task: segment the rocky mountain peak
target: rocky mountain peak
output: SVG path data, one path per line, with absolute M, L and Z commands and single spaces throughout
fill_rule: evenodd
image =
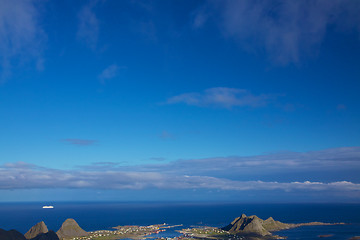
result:
M 88 234 L 87 232 L 82 229 L 74 219 L 70 218 L 65 220 L 61 227 L 56 233 L 60 239 L 67 239 L 76 237 L 87 236 Z
M 232 233 L 248 233 L 260 235 L 262 236 L 271 235 L 270 231 L 273 231 L 281 229 L 287 228 L 287 224 L 276 221 L 271 217 L 265 220 L 260 219 L 260 218 L 255 215 L 252 215 L 248 217 L 244 214 L 241 215 L 241 216 L 234 219 L 230 224 L 223 228 L 222 229 L 226 231 L 228 231 Z
M 47 233 L 48 231 L 46 224 L 42 221 L 35 225 L 24 235 L 26 239 L 32 239 L 36 237 L 40 234 Z

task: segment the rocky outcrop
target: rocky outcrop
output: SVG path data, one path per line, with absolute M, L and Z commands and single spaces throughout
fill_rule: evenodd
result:
M 59 240 L 59 239 L 58 235 L 53 231 L 51 230 L 45 233 L 38 234 L 35 238 L 32 238 L 32 240 Z
M 60 229 L 56 232 L 57 236 L 61 239 L 70 239 L 70 238 L 86 236 L 89 234 L 81 228 L 74 219 L 68 218 L 70 219 L 66 219 L 64 223 L 62 225 Z
M 288 224 L 280 222 L 281 221 L 276 221 L 271 217 L 270 217 L 262 222 L 262 226 L 268 231 L 270 232 L 277 231 L 290 228 L 291 226 L 292 228 L 292 224 Z
M 32 239 L 36 237 L 41 234 L 44 234 L 48 232 L 48 229 L 46 225 L 43 221 L 41 221 L 35 225 L 24 235 L 26 239 Z
M 7 231 L 2 229 L 0 229 L 0 239 L 3 240 L 26 240 L 26 238 L 19 232 L 15 230 L 11 230 Z

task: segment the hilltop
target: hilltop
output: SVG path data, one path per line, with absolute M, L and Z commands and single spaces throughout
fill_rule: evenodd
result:
M 56 233 L 60 239 L 67 239 L 75 237 L 80 237 L 89 235 L 88 234 L 88 233 L 82 229 L 74 219 L 70 218 L 68 219 L 66 219 L 64 223 L 63 223 L 61 227 Z

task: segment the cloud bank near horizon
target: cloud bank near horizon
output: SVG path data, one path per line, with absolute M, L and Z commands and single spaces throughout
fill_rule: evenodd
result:
M 273 191 L 294 192 L 298 191 L 305 192 L 332 192 L 336 193 L 345 192 L 357 198 L 360 194 L 360 178 L 356 181 L 342 180 L 322 181 L 298 180 L 294 178 L 290 181 L 264 180 L 255 171 L 254 175 L 258 176 L 258 180 L 244 180 L 232 176 L 241 175 L 243 171 L 251 172 L 255 168 L 261 167 L 268 170 L 267 175 L 276 168 L 286 171 L 292 168 L 304 168 L 303 173 L 314 167 L 326 172 L 326 168 L 336 170 L 341 168 L 352 169 L 356 171 L 360 171 L 360 147 L 348 147 L 301 153 L 277 153 L 265 155 L 248 157 L 237 157 L 189 160 L 180 160 L 168 163 L 137 166 L 122 166 L 108 163 L 102 166 L 97 163 L 92 166 L 83 166 L 70 170 L 63 170 L 43 167 L 23 162 L 9 163 L 0 166 L 0 190 L 30 189 L 52 189 L 57 188 L 80 189 L 104 189 L 127 190 L 158 189 L 162 190 L 187 189 L 191 190 L 198 189 L 229 191 Z M 229 176 L 225 174 L 218 176 L 213 172 L 231 172 Z M 189 174 L 185 174 L 190 168 L 194 170 Z
M 173 175 L 159 172 L 145 172 L 117 171 L 113 170 L 105 171 L 62 170 L 46 168 L 21 162 L 16 163 L 10 163 L 3 165 L 0 169 L 0 189 L 22 189 L 45 188 L 72 188 L 113 189 L 132 189 L 138 190 L 146 188 L 173 189 L 212 189 L 241 191 L 252 190 L 278 190 L 289 191 L 298 190 L 321 191 L 331 190 L 338 191 L 360 191 L 360 184 L 347 181 L 341 181 L 325 183 L 323 182 L 312 182 L 308 181 L 302 182 L 274 182 L 254 181 L 238 181 L 208 176 Z

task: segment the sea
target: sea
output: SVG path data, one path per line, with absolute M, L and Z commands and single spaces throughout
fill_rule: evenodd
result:
M 172 203 L 162 202 L 130 202 L 68 202 L 42 203 L 33 202 L 29 203 L 0 203 L 0 228 L 7 230 L 15 229 L 24 234 L 34 225 L 43 220 L 50 229 L 57 231 L 65 219 L 74 218 L 85 231 L 110 230 L 115 226 L 124 225 L 148 225 L 155 224 L 184 225 L 150 236 L 155 238 L 162 237 L 175 237 L 180 235 L 176 230 L 189 227 L 202 226 L 224 227 L 243 213 L 247 215 L 256 215 L 264 220 L 271 216 L 276 220 L 287 223 L 300 223 L 317 221 L 333 223 L 342 222 L 347 223 L 343 225 L 321 226 L 307 226 L 276 232 L 275 235 L 286 236 L 288 240 L 299 239 L 303 240 L 314 239 L 344 240 L 356 236 L 360 236 L 360 204 L 255 204 L 187 202 Z M 53 205 L 54 209 L 43 209 L 42 205 Z M 329 237 L 321 238 L 321 235 L 330 235 Z

